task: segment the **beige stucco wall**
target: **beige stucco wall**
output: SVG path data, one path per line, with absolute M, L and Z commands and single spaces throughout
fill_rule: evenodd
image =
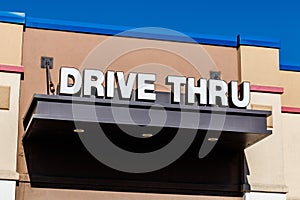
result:
M 198 61 L 201 55 L 197 54 L 199 49 L 207 52 L 218 67 L 214 70 L 221 71 L 223 79 L 228 80 L 238 80 L 238 65 L 236 48 L 207 45 L 203 45 L 141 39 L 118 37 L 111 40 L 113 37 L 109 36 L 46 30 L 27 28 L 24 34 L 23 56 L 22 63 L 25 67 L 24 81 L 22 81 L 21 86 L 19 132 L 19 151 L 18 170 L 21 174 L 22 180 L 28 180 L 26 163 L 25 162 L 21 138 L 24 132 L 22 121 L 34 93 L 46 94 L 46 89 L 45 70 L 40 68 L 41 56 L 45 56 L 54 57 L 54 69 L 50 70 L 55 86 L 58 82 L 59 76 L 59 70 L 61 66 L 68 66 L 82 69 L 83 67 L 110 70 L 144 72 L 156 73 L 160 82 L 164 81 L 165 75 L 170 75 L 176 72 L 186 76 L 200 78 L 201 74 L 201 70 L 195 69 L 185 58 L 164 50 L 167 49 L 172 49 L 184 51 L 192 57 L 198 57 Z M 107 66 L 96 66 L 92 63 L 86 63 L 82 66 L 83 62 L 93 49 L 99 45 L 103 45 L 107 48 L 98 55 L 96 55 L 97 61 L 104 61 L 119 49 L 127 48 L 126 46 L 139 46 L 156 47 L 152 48 L 135 49 L 122 54 L 115 59 Z M 170 69 L 162 67 L 170 66 L 175 70 L 170 73 Z M 158 85 L 156 90 L 166 90 Z
M 4 88 L 10 88 L 8 98 L 7 97 L 7 92 L 4 101 L 9 101 L 8 105 L 8 109 L 0 109 L 0 125 L 1 129 L 0 134 L 1 139 L 0 142 L 0 179 L 11 180 L 18 180 L 18 173 L 16 172 L 17 160 L 18 123 L 19 119 L 19 102 L 20 80 L 20 74 L 0 72 L 0 86 Z M 7 65 L 17 66 L 21 65 L 22 57 L 23 26 L 24 25 L 19 25 L 7 23 L 0 23 L 0 42 L 1 46 L 0 51 L 0 64 Z
M 282 105 L 296 107 L 300 107 L 300 88 L 298 87 L 300 84 L 299 73 L 286 71 L 281 71 L 279 65 L 279 49 L 249 46 L 240 46 L 238 52 L 241 58 L 240 62 L 241 70 L 241 80 L 247 80 L 256 85 L 277 86 L 283 87 L 285 91 L 282 97 Z
M 241 71 L 241 80 L 249 80 L 253 84 L 262 85 L 279 86 L 284 88 L 284 94 L 271 94 L 253 93 L 251 104 L 257 104 L 266 106 L 272 106 L 273 118 L 273 135 L 246 150 L 246 152 L 251 174 L 249 178 L 253 191 L 269 191 L 282 192 L 287 191 L 287 199 L 293 200 L 300 199 L 300 176 L 298 176 L 298 170 L 300 167 L 300 160 L 299 155 L 300 149 L 298 143 L 300 140 L 299 132 L 300 114 L 291 114 L 281 113 L 281 106 L 285 106 L 300 107 L 300 91 L 298 86 L 300 85 L 299 72 L 279 71 L 279 50 L 268 48 L 241 46 L 239 50 Z
M 278 192 L 287 192 L 287 188 L 285 180 L 284 167 L 284 154 L 283 143 L 284 125 L 282 122 L 281 112 L 282 98 L 281 94 L 259 93 L 252 92 L 251 97 L 251 103 L 249 108 L 256 109 L 264 109 L 269 108 L 272 112 L 272 125 L 268 125 L 272 128 L 273 134 L 267 138 L 250 147 L 245 150 L 250 172 L 250 176 L 248 177 L 252 191 L 271 192 L 269 191 Z M 277 49 L 259 47 L 245 46 L 240 46 L 239 50 L 239 57 L 241 81 L 250 81 L 252 85 L 273 86 L 282 86 L 280 81 L 279 60 L 279 50 Z
M 272 131 L 272 135 L 253 145 L 245 150 L 247 160 L 250 173 L 248 180 L 251 186 L 251 191 L 268 192 L 287 192 L 287 187 L 285 182 L 284 165 L 283 133 L 284 129 L 282 122 L 281 113 L 281 95 L 277 94 L 261 93 L 254 93 L 254 91 L 251 95 L 251 103 L 249 107 L 251 109 L 259 109 L 260 106 L 263 109 L 269 108 L 272 112 Z
M 241 80 L 246 81 L 250 81 L 252 85 L 264 85 L 277 86 L 280 84 L 279 73 L 279 49 L 268 48 L 248 46 L 240 46 L 239 51 L 240 58 L 241 76 Z
M 17 66 L 21 65 L 22 51 L 23 28 L 23 25 L 19 25 L 6 23 L 1 23 L 0 21 L 0 42 L 1 46 L 0 51 L 0 64 L 17 65 Z
M 1 126 L 0 137 L 0 179 L 13 179 L 17 180 L 18 178 L 16 171 L 17 161 L 16 163 L 17 155 L 17 150 L 18 128 L 17 124 L 19 120 L 19 101 L 20 79 L 20 74 L 6 73 L 0 72 L 0 85 L 5 86 L 10 86 L 10 103 L 9 110 L 0 110 L 0 128 Z
M 300 132 L 299 128 L 300 120 L 300 115 L 298 114 L 291 114 L 286 113 L 282 114 L 282 123 L 285 129 L 283 135 L 284 146 L 284 150 L 285 154 L 284 153 L 285 174 L 286 182 L 289 187 L 289 191 L 286 197 L 290 200 L 299 200 L 300 198 L 300 177 L 299 173 L 300 165 L 300 155 L 299 157 L 300 149 Z
M 70 66 L 80 68 L 87 55 L 98 45 L 102 42 L 112 37 L 107 36 L 75 33 L 58 31 L 42 30 L 27 28 L 24 34 L 23 56 L 22 63 L 25 67 L 24 80 L 21 84 L 21 91 L 19 123 L 18 171 L 20 174 L 20 184 L 17 190 L 17 199 L 27 200 L 28 199 L 75 199 L 128 199 L 143 199 L 148 200 L 155 199 L 177 200 L 190 199 L 209 200 L 211 199 L 238 200 L 243 198 L 217 197 L 210 197 L 175 195 L 163 195 L 135 193 L 127 193 L 92 191 L 62 190 L 31 188 L 29 184 L 22 181 L 29 181 L 22 143 L 22 136 L 24 132 L 22 121 L 34 93 L 46 94 L 45 75 L 45 70 L 40 68 L 40 62 L 41 56 L 47 56 L 54 57 L 54 68 L 51 72 L 54 84 L 58 84 L 59 70 L 61 66 Z M 160 49 L 148 49 L 150 48 L 128 52 L 119 57 L 106 68 L 110 70 L 127 71 L 133 68 L 134 71 L 140 71 L 139 66 L 148 63 L 160 63 L 160 65 L 143 68 L 144 72 L 148 70 L 159 75 L 163 75 L 161 66 L 172 66 L 180 73 L 186 76 L 198 77 L 202 76 L 185 59 Z M 218 67 L 217 71 L 222 71 L 222 76 L 226 80 L 238 80 L 238 74 L 237 52 L 235 48 L 206 45 L 201 45 L 202 48 L 209 53 L 212 59 Z M 177 48 L 195 48 L 196 44 L 190 44 L 161 41 L 156 41 L 128 38 L 119 38 L 119 42 L 124 40 L 130 44 L 145 43 L 159 44 L 163 47 L 170 46 Z M 199 56 L 190 49 L 189 55 Z M 100 60 L 107 58 L 106 54 L 101 54 Z M 86 67 L 93 68 L 93 66 L 84 66 Z M 157 88 L 159 89 L 164 90 L 164 88 Z M 109 49 L 105 53 L 109 53 Z
M 271 109 L 273 113 L 272 119 L 273 135 L 267 138 L 245 150 L 250 172 L 248 179 L 253 191 L 270 192 L 287 192 L 290 199 L 300 199 L 299 182 L 297 172 L 299 162 L 296 156 L 299 151 L 296 144 L 297 138 L 297 125 L 300 117 L 296 115 L 281 114 L 281 105 L 300 107 L 300 92 L 297 87 L 300 82 L 298 73 L 279 71 L 279 50 L 270 48 L 242 46 L 237 50 L 233 48 L 202 45 L 205 50 L 209 53 L 219 68 L 225 80 L 234 80 L 249 81 L 254 85 L 280 86 L 285 88 L 285 94 L 252 93 L 252 98 L 250 108 L 257 109 Z M 79 67 L 92 49 L 100 43 L 109 38 L 109 36 L 94 35 L 34 29 L 27 29 L 24 35 L 23 59 L 22 64 L 26 66 L 25 71 L 25 79 L 22 83 L 21 90 L 21 96 L 19 140 L 19 153 L 18 170 L 22 175 L 22 180 L 28 180 L 26 164 L 24 158 L 21 140 L 23 133 L 22 120 L 29 105 L 33 93 L 45 93 L 45 71 L 40 68 L 40 56 L 54 56 L 54 68 L 51 72 L 55 83 L 58 83 L 58 72 L 61 65 Z M 148 50 L 130 52 L 111 63 L 108 69 L 115 70 L 127 70 L 131 67 L 160 60 L 165 65 L 172 66 L 187 76 L 198 76 L 197 72 L 189 67 L 189 63 L 182 59 L 173 56 L 163 51 L 146 49 Z M 31 188 L 28 184 L 21 183 L 17 193 L 24 193 L 24 199 L 65 199 L 67 194 L 70 199 L 80 199 L 84 197 L 92 199 L 98 198 L 121 199 L 157 199 L 156 195 L 150 194 L 111 193 L 107 192 L 89 192 L 62 190 L 55 190 Z M 163 195 L 162 199 L 197 199 L 192 196 L 188 198 L 183 196 Z M 151 72 L 158 73 L 161 68 L 150 68 Z M 124 40 L 135 41 L 140 39 L 124 38 Z M 162 42 L 167 45 L 174 44 L 170 42 Z M 211 199 L 206 196 L 202 199 Z
M 299 89 L 300 83 L 300 74 L 299 72 L 285 71 L 280 71 L 279 77 L 280 83 L 284 88 L 285 91 L 283 95 L 282 96 L 282 104 L 283 106 L 300 107 L 300 87 Z

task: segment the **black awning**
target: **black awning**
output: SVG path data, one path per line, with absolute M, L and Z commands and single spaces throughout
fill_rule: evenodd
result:
M 246 187 L 244 167 L 244 149 L 271 134 L 271 131 L 267 130 L 266 119 L 271 113 L 266 111 L 262 111 L 216 107 L 196 106 L 173 104 L 168 104 L 169 96 L 165 93 L 158 93 L 156 103 L 150 102 L 140 102 L 120 100 L 98 99 L 79 97 L 35 95 L 24 120 L 25 133 L 23 140 L 27 164 L 32 186 L 41 187 L 86 189 L 144 192 L 202 194 L 211 194 L 239 196 Z M 153 151 L 161 148 L 172 140 L 180 129 L 185 130 L 186 134 L 196 131 L 196 137 L 188 150 L 175 162 L 164 168 L 153 172 L 143 173 L 133 173 L 121 172 L 110 168 L 95 159 L 84 146 L 78 134 L 92 134 L 93 129 L 89 130 L 80 130 L 81 126 L 87 129 L 99 124 L 105 132 L 107 137 L 118 146 L 132 152 L 144 152 Z M 209 139 L 213 141 L 215 132 L 221 132 L 216 145 L 206 157 L 199 159 L 198 153 L 203 141 Z M 151 134 L 154 128 L 160 128 L 158 133 L 152 137 L 142 138 L 142 134 Z M 128 130 L 136 130 L 132 135 L 139 134 L 134 137 L 123 132 L 119 125 Z M 218 123 L 214 123 L 215 118 L 221 121 Z M 78 132 L 85 131 L 85 133 L 75 133 L 76 128 Z M 142 133 L 138 127 L 144 127 Z M 161 116 L 165 117 L 164 121 L 160 120 Z M 130 118 L 126 117 L 129 112 Z M 213 134 L 210 138 L 208 134 Z M 150 115 L 149 110 L 153 111 Z

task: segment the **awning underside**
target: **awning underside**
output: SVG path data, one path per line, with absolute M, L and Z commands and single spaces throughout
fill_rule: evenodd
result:
M 118 101 L 112 100 L 59 96 L 35 95 L 24 121 L 25 133 L 23 140 L 27 164 L 32 186 L 39 187 L 68 188 L 144 192 L 204 194 L 240 196 L 247 185 L 245 181 L 244 160 L 243 149 L 253 144 L 272 133 L 266 129 L 266 119 L 271 112 L 239 109 L 177 105 L 166 103 L 166 94 L 161 93 L 156 104 L 148 102 Z M 84 146 L 78 134 L 95 134 L 89 127 L 98 126 L 105 131 L 106 136 L 116 145 L 125 150 L 138 153 L 149 152 L 162 148 L 173 140 L 180 129 L 187 134 L 196 132 L 196 136 L 191 146 L 179 159 L 170 165 L 160 170 L 147 173 L 138 174 L 121 172 L 110 168 L 95 159 Z M 203 141 L 215 136 L 217 132 L 221 133 L 220 137 L 212 151 L 204 159 L 199 159 L 198 154 Z M 123 132 L 123 130 L 135 130 L 133 135 L 154 134 L 151 138 L 134 137 Z M 75 133 L 74 130 L 86 127 L 84 133 Z M 124 116 L 129 113 L 130 119 Z M 161 116 L 165 117 L 162 123 Z M 148 114 L 151 107 L 152 113 Z

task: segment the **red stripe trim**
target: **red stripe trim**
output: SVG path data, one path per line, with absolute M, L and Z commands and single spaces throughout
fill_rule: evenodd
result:
M 295 107 L 291 107 L 283 106 L 281 108 L 281 112 L 284 113 L 289 113 L 300 114 L 300 108 Z
M 5 72 L 11 72 L 20 73 L 24 73 L 24 67 L 22 66 L 17 66 L 5 65 L 1 65 L 0 63 L 0 71 Z
M 24 66 L 18 66 L 6 65 L 0 64 L 0 72 L 16 73 L 20 73 L 21 74 L 21 78 L 23 79 L 24 73 Z
M 251 92 L 260 92 L 267 93 L 282 94 L 284 93 L 284 89 L 283 87 L 269 86 L 252 85 L 251 85 L 251 89 L 250 87 Z

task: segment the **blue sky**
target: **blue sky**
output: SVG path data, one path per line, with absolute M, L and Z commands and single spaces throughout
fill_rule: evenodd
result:
M 258 0 L 244 1 L 232 0 L 227 1 L 221 0 L 199 1 L 168 1 L 158 0 L 144 1 L 140 0 L 124 1 L 118 1 L 108 0 L 104 1 L 80 0 L 69 1 L 59 0 L 46 1 L 36 0 L 0 0 L 0 11 L 14 11 L 25 12 L 27 16 L 45 18 L 86 22 L 137 27 L 162 27 L 176 30 L 176 31 L 230 36 L 234 36 L 240 34 L 248 36 L 260 36 L 281 39 L 281 62 L 293 64 L 300 66 L 300 54 L 298 50 L 300 46 L 300 2 L 295 0 L 277 1 L 266 1 Z

